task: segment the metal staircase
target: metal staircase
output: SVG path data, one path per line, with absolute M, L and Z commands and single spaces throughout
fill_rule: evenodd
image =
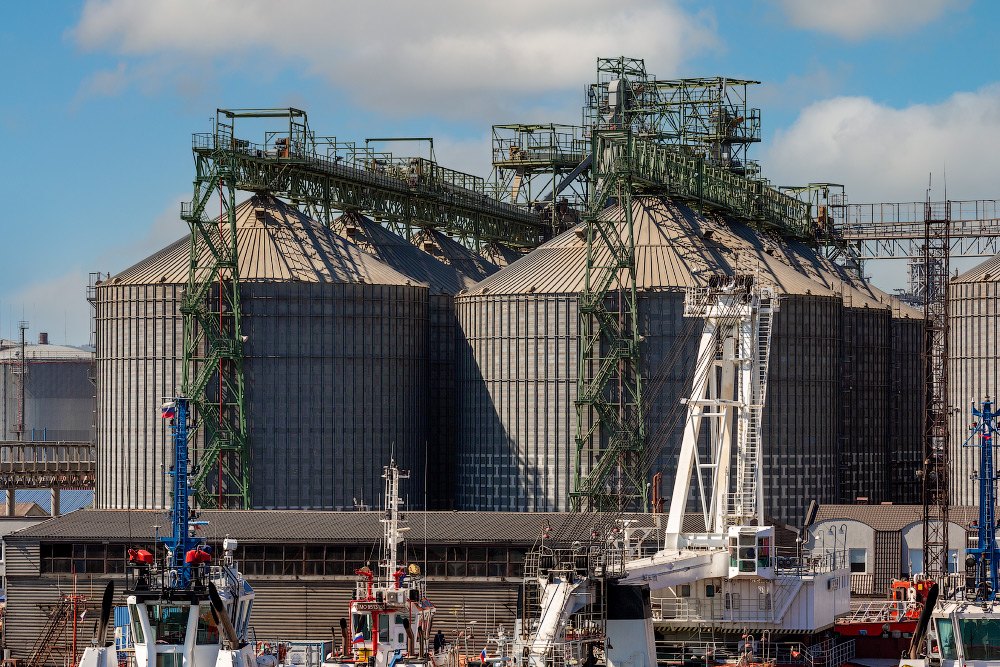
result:
M 67 624 L 75 622 L 74 612 L 76 601 L 68 596 L 60 599 L 58 604 L 53 609 L 47 621 L 33 647 L 26 663 L 26 667 L 42 667 L 57 647 L 61 637 L 66 630 Z
M 736 505 L 730 515 L 731 520 L 757 517 L 762 508 L 757 505 L 762 473 L 762 450 L 761 445 L 762 415 L 766 396 L 773 313 L 778 300 L 772 290 L 762 290 L 760 294 L 755 296 L 756 326 L 749 344 L 752 349 L 743 351 L 741 358 L 747 361 L 747 353 L 751 353 L 752 375 L 750 379 L 749 396 L 745 394 L 740 397 L 746 408 L 741 414 L 739 425 L 740 431 L 740 446 Z

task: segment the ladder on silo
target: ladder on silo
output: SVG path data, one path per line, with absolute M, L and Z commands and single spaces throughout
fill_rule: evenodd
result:
M 754 325 L 747 351 L 753 355 L 748 360 L 752 367 L 749 396 L 741 396 L 746 410 L 740 418 L 740 439 L 736 505 L 734 515 L 754 518 L 763 509 L 758 506 L 758 495 L 762 471 L 761 447 L 762 414 L 766 397 L 773 315 L 776 297 L 772 289 L 762 289 L 755 299 L 756 303 Z

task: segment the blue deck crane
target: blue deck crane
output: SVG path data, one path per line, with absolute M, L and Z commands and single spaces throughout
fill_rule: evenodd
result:
M 980 464 L 978 473 L 979 493 L 978 543 L 975 548 L 966 549 L 967 588 L 969 593 L 974 593 L 976 601 L 996 601 L 1000 585 L 1000 549 L 997 545 L 997 525 L 996 508 L 998 479 L 996 465 L 995 449 L 998 445 L 995 438 L 997 427 L 996 421 L 1000 412 L 994 408 L 994 403 L 988 396 L 979 409 L 972 407 L 972 414 L 976 419 L 972 426 L 972 434 L 964 446 L 980 448 Z

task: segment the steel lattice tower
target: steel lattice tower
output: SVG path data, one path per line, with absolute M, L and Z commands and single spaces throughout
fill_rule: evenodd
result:
M 948 512 L 949 502 L 948 479 L 949 436 L 948 429 L 948 362 L 949 314 L 948 291 L 950 243 L 950 202 L 934 203 L 926 202 L 925 207 L 924 228 L 925 322 L 925 382 L 923 490 L 923 564 L 924 576 L 936 581 L 944 589 L 947 581 L 948 569 Z

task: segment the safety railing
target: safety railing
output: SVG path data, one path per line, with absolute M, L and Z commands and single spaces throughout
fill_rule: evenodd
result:
M 0 472 L 5 473 L 72 472 L 93 470 L 96 460 L 96 448 L 93 442 L 0 442 Z

